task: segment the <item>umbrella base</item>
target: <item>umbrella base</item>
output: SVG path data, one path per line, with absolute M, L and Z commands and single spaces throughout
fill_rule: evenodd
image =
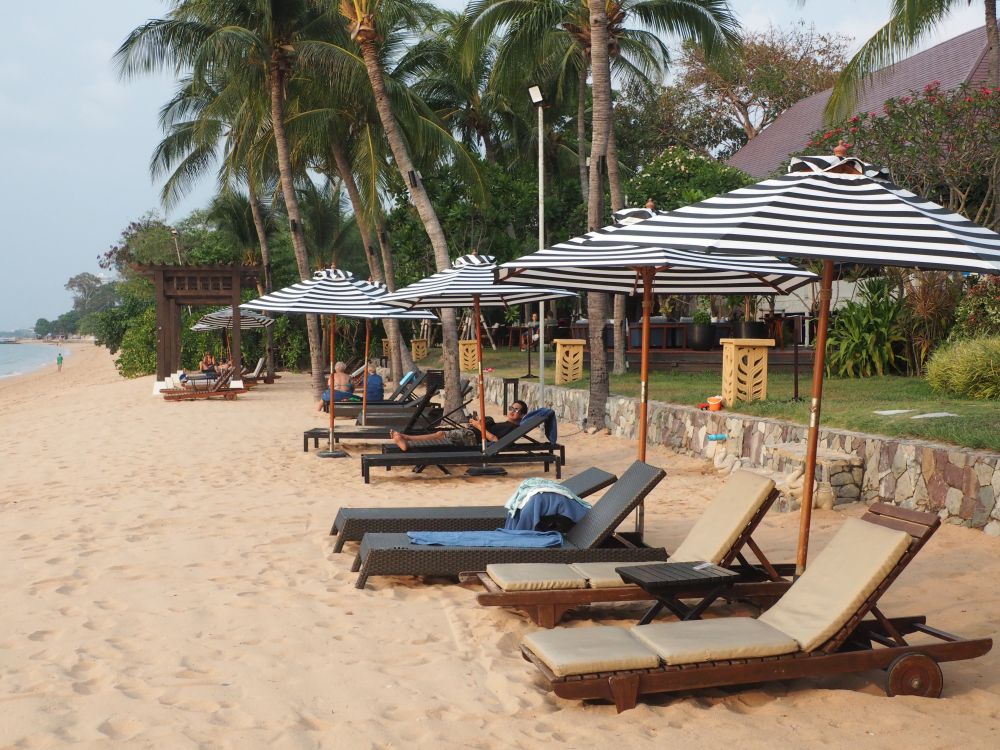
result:
M 478 467 L 471 467 L 466 471 L 467 476 L 503 476 L 507 475 L 507 471 L 503 467 L 497 466 L 480 466 Z
M 339 450 L 325 450 L 319 451 L 315 454 L 320 458 L 344 458 L 350 456 L 345 451 Z
M 529 373 L 520 376 L 520 379 L 537 379 L 538 376 L 529 372 Z

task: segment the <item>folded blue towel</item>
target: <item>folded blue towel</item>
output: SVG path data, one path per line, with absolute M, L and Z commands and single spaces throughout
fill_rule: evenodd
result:
M 561 547 L 563 539 L 559 532 L 540 532 L 520 530 L 498 529 L 494 531 L 441 532 L 423 531 L 410 531 L 406 534 L 414 544 L 459 547 L 496 547 L 529 548 Z

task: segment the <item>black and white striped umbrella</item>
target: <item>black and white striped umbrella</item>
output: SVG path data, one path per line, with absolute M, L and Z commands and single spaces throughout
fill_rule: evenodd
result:
M 233 313 L 232 308 L 223 308 L 205 315 L 197 321 L 195 325 L 191 326 L 192 331 L 206 331 L 233 328 Z M 241 310 L 239 318 L 241 329 L 260 328 L 271 327 L 274 323 L 274 319 L 245 310 Z
M 356 278 L 351 272 L 335 268 L 328 268 L 314 273 L 313 277 L 243 304 L 241 308 L 290 313 L 309 313 L 330 315 L 330 373 L 329 450 L 321 454 L 325 457 L 340 457 L 346 454 L 334 450 L 335 433 L 334 365 L 336 320 L 337 316 L 366 319 L 365 367 L 364 381 L 367 386 L 367 373 L 370 332 L 370 321 L 374 319 L 435 320 L 436 316 L 428 310 L 414 309 L 404 310 L 397 306 L 383 304 L 388 291 L 384 285 Z M 365 419 L 367 403 L 367 387 L 362 402 L 362 424 Z
M 403 288 L 385 298 L 387 303 L 409 307 L 415 306 L 436 307 L 472 307 L 477 346 L 479 409 L 480 419 L 485 419 L 485 405 L 480 306 L 509 306 L 572 296 L 576 294 L 564 289 L 498 284 L 496 280 L 497 267 L 494 256 L 480 255 L 474 253 L 455 259 L 451 268 L 441 271 Z M 482 450 L 486 449 L 486 429 L 480 429 L 482 440 Z M 478 473 L 487 473 L 485 465 Z

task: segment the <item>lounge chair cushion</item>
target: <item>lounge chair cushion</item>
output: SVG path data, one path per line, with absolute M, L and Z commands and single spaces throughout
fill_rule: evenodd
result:
M 774 482 L 770 478 L 745 470 L 738 470 L 732 474 L 692 528 L 680 546 L 672 553 L 670 560 L 676 562 L 706 561 L 718 564 L 730 550 L 743 530 L 774 488 Z
M 636 626 L 631 631 L 634 637 L 655 652 L 669 665 L 687 664 L 726 659 L 758 658 L 791 653 L 799 650 L 798 643 L 794 639 L 759 620 L 743 617 L 725 617 L 716 619 L 658 623 Z
M 618 587 L 635 584 L 626 584 L 616 572 L 616 568 L 634 565 L 648 565 L 648 562 L 585 562 L 583 563 L 573 563 L 569 566 L 585 577 L 588 581 L 590 588 L 596 589 Z
M 533 632 L 524 637 L 523 642 L 556 676 L 563 676 L 621 670 L 655 668 L 659 665 L 659 658 L 654 652 L 634 638 L 625 629 L 613 626 L 604 627 L 560 628 Z
M 486 572 L 503 591 L 528 591 L 562 589 L 578 589 L 587 587 L 587 578 L 573 569 L 570 565 L 557 563 L 508 563 L 487 565 Z
M 787 634 L 798 642 L 803 651 L 813 651 L 837 632 L 881 583 L 905 553 L 911 541 L 909 534 L 850 517 L 818 556 L 810 562 L 805 572 L 790 588 L 775 605 L 758 619 Z

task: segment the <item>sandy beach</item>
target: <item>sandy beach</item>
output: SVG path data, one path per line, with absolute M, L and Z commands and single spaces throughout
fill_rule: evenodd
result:
M 611 705 L 564 701 L 545 691 L 535 669 L 520 657 L 518 641 L 535 626 L 515 612 L 477 606 L 472 589 L 442 581 L 374 577 L 361 592 L 350 569 L 356 544 L 335 555 L 327 532 L 340 505 L 501 504 L 532 468 L 515 468 L 504 478 L 442 478 L 436 471 L 376 473 L 370 486 L 362 484 L 357 457 L 365 446 L 348 443 L 351 459 L 323 460 L 301 450 L 301 430 L 321 424 L 304 375 L 288 375 L 232 401 L 168 402 L 151 396 L 152 378 L 122 380 L 105 349 L 79 343 L 59 374 L 53 365 L 28 376 L 1 380 L 0 588 L 6 601 L 0 634 L 0 748 L 406 748 L 671 747 L 992 748 L 1000 745 L 1000 648 L 977 660 L 946 664 L 943 699 L 886 698 L 879 672 L 651 698 L 620 716 Z M 967 636 L 998 636 L 1000 617 L 1000 541 L 968 528 L 943 527 L 884 599 L 887 615 L 926 614 L 930 624 Z M 647 458 L 668 472 L 647 503 L 648 540 L 672 549 L 722 481 L 705 462 L 652 447 Z M 634 458 L 635 444 L 562 425 L 561 437 L 567 446 L 566 476 L 592 465 L 620 473 Z M 770 514 L 758 537 L 775 561 L 791 561 L 799 516 Z M 596 621 L 624 624 L 639 617 L 642 605 L 584 610 L 567 624 L 586 628 Z M 861 515 L 860 505 L 814 514 L 813 550 L 819 550 L 846 515 Z

